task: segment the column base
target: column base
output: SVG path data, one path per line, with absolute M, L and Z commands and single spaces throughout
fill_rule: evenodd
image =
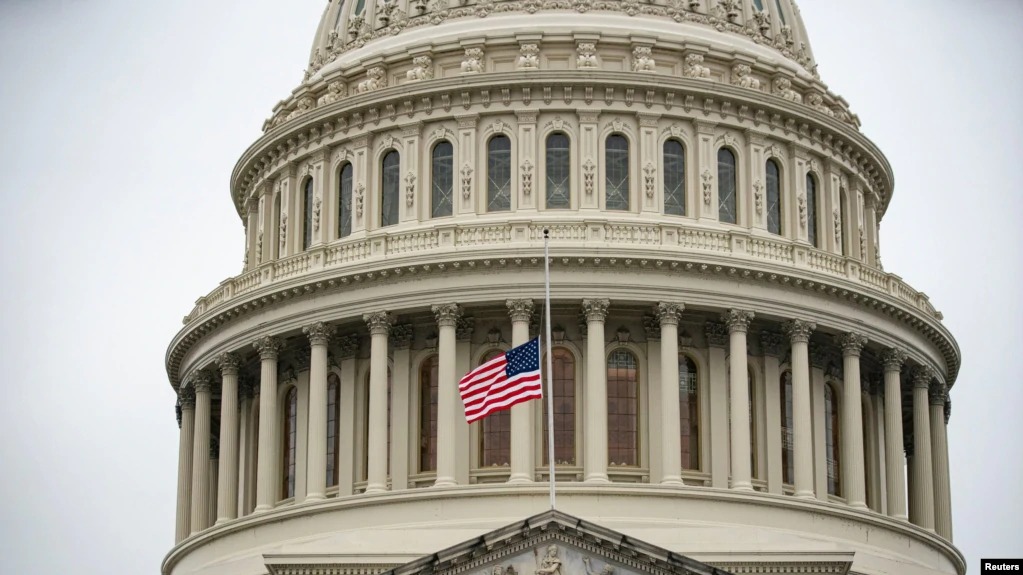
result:
M 586 476 L 584 480 L 585 483 L 598 484 L 610 484 L 611 482 L 608 477 L 606 473 L 593 473 Z
M 252 513 L 257 514 L 268 512 L 272 510 L 273 506 L 265 504 L 261 504 L 256 506 Z
M 308 494 L 306 497 L 304 502 L 319 501 L 327 499 L 324 494 L 316 493 L 314 494 Z
M 684 483 L 679 476 L 674 476 L 670 477 L 664 477 L 658 484 L 665 486 L 680 487 L 684 486 Z
M 755 491 L 751 483 L 749 482 L 738 482 L 731 485 L 731 490 L 751 492 Z
M 511 475 L 506 483 L 513 484 L 521 484 L 534 483 L 533 479 L 529 474 L 521 473 L 517 473 Z
M 799 491 L 794 494 L 794 497 L 804 499 L 816 499 L 815 494 L 811 491 Z
M 867 510 L 870 508 L 863 502 L 857 502 L 853 503 L 847 503 L 850 508 L 861 510 Z
M 445 487 L 456 486 L 457 482 L 453 478 L 449 477 L 438 477 L 435 481 L 433 487 Z
M 235 520 L 235 518 L 222 517 L 217 519 L 214 525 L 217 526 L 225 524 Z
M 386 485 L 378 484 L 368 484 L 364 492 L 365 494 L 382 493 L 387 492 Z M 307 496 L 307 500 L 309 499 Z

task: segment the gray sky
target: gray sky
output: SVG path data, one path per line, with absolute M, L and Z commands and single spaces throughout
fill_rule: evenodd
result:
M 185 0 L 157 3 L 122 0 L 0 0 L 0 192 L 9 220 L 0 230 L 0 269 L 6 290 L 0 302 L 0 358 L 6 399 L 0 403 L 0 485 L 6 503 L 0 512 L 0 573 L 155 573 L 173 539 L 178 429 L 162 360 L 168 343 L 195 300 L 242 266 L 243 229 L 227 195 L 230 171 L 277 101 L 299 83 L 323 0 Z M 950 436 L 955 538 L 974 573 L 980 557 L 1022 556 L 1023 387 L 1011 367 L 1023 338 L 1022 192 L 1023 73 L 1023 1 L 999 0 L 907 2 L 803 0 L 801 5 L 823 79 L 859 113 L 865 133 L 886 153 L 896 173 L 895 199 L 882 225 L 882 255 L 887 269 L 929 294 L 962 348 L 964 360 L 954 394 Z

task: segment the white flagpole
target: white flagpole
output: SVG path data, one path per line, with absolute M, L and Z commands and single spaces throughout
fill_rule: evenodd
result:
M 547 387 L 548 458 L 549 470 L 550 498 L 550 506 L 552 510 L 556 509 L 555 486 L 555 466 L 554 417 L 553 412 L 554 408 L 553 395 L 551 325 L 550 283 L 549 266 L 549 229 L 543 229 L 544 237 L 544 259 L 545 281 L 545 328 Z

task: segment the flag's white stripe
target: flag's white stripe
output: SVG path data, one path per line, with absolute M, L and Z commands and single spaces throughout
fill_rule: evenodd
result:
M 527 379 L 539 377 L 539 372 L 526 372 L 509 379 L 501 381 L 498 385 L 491 386 L 477 393 L 462 395 L 463 402 L 468 408 L 482 401 L 486 401 L 490 398 L 495 397 L 499 399 L 504 397 L 509 393 L 513 393 L 520 381 Z
M 492 394 L 486 397 L 481 401 L 472 404 L 466 403 L 466 410 L 467 415 L 481 410 L 485 410 L 490 406 L 494 405 L 501 406 L 523 394 L 530 395 L 534 393 L 542 393 L 542 386 L 540 382 L 540 374 L 534 372 L 532 377 L 515 382 L 514 385 L 497 394 Z
M 467 413 L 467 421 L 471 423 L 492 413 L 532 399 L 542 398 L 541 384 L 538 383 L 535 390 L 521 394 L 502 402 L 494 404 L 489 404 L 483 409 L 477 412 L 471 413 Z
M 498 368 L 502 370 L 507 363 L 506 357 L 502 354 L 477 367 L 461 378 L 459 384 L 460 389 L 465 384 L 473 381 L 481 377 L 489 374 L 496 373 Z
M 487 381 L 492 381 L 497 377 L 503 376 L 505 373 L 506 364 L 502 362 L 496 365 L 487 367 L 486 365 L 476 369 L 460 381 L 459 386 L 460 392 L 463 393 L 474 388 Z

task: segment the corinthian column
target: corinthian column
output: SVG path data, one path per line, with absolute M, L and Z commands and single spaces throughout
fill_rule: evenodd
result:
M 322 321 L 303 328 L 303 332 L 310 338 L 310 367 L 307 462 L 306 487 L 306 501 L 325 499 L 326 483 L 326 446 L 328 409 L 327 390 L 328 355 L 327 345 L 335 329 Z
M 201 372 L 192 375 L 192 384 L 195 391 L 196 402 L 193 443 L 193 460 L 192 477 L 190 526 L 192 534 L 197 533 L 209 527 L 209 473 L 210 465 L 209 461 L 212 378 L 207 374 Z
M 841 416 L 841 430 L 845 493 L 848 504 L 856 508 L 866 508 L 865 465 L 862 420 L 860 361 L 860 354 L 867 338 L 857 333 L 848 332 L 839 339 L 843 352 L 843 396 Z
M 256 506 L 254 513 L 266 512 L 273 508 L 275 501 L 275 479 L 274 474 L 276 454 L 274 438 L 277 416 L 277 362 L 279 353 L 283 347 L 283 343 L 279 338 L 265 336 L 252 344 L 260 355 L 261 367 L 259 398 L 259 417 L 256 489 Z
M 906 505 L 905 476 L 905 463 L 903 438 L 901 384 L 900 373 L 907 354 L 903 351 L 892 347 L 883 354 L 885 395 L 885 449 L 886 491 L 889 515 L 903 521 L 908 520 Z
M 672 302 L 658 302 L 656 309 L 656 315 L 660 325 L 661 347 L 660 383 L 661 457 L 662 476 L 660 482 L 669 485 L 682 485 L 681 472 L 680 384 L 678 338 L 678 325 L 681 314 L 684 310 L 684 304 Z
M 913 390 L 914 474 L 914 484 L 910 487 L 916 491 L 915 501 L 919 502 L 920 509 L 915 513 L 920 527 L 933 531 L 935 526 L 933 470 L 929 406 L 929 390 L 935 372 L 929 367 L 920 367 L 913 374 Z
M 586 391 L 584 395 L 585 407 L 585 439 L 584 481 L 592 483 L 609 483 L 607 472 L 608 445 L 607 392 L 605 354 L 604 323 L 610 303 L 608 299 L 584 299 L 582 305 L 587 321 L 587 380 L 585 384 Z
M 393 320 L 387 312 L 380 311 L 364 315 L 371 336 L 369 402 L 368 449 L 368 465 L 366 494 L 387 491 L 387 464 L 389 456 L 387 446 L 387 364 L 388 336 Z
M 934 481 L 935 529 L 938 535 L 950 541 L 952 540 L 952 527 L 947 432 L 945 414 L 945 406 L 948 399 L 946 386 L 941 382 L 936 380 L 930 389 L 930 424 Z
M 222 374 L 221 408 L 219 450 L 219 458 L 216 523 L 221 524 L 237 517 L 238 457 L 238 436 L 239 430 L 238 413 L 238 358 L 234 354 L 224 353 L 217 360 Z
M 438 388 L 437 467 L 435 487 L 456 485 L 457 462 L 456 443 L 456 426 L 458 414 L 458 407 L 457 403 L 460 399 L 457 376 L 455 368 L 456 356 L 456 326 L 462 310 L 454 303 L 431 306 L 439 326 L 438 343 Z
M 511 466 L 509 483 L 532 483 L 535 472 L 535 462 L 533 452 L 534 440 L 533 405 L 530 401 L 512 406 L 510 415 L 511 431 Z M 534 302 L 530 299 L 508 300 L 506 303 L 512 323 L 512 346 L 520 346 L 529 340 L 529 322 L 534 310 Z
M 751 433 L 749 416 L 750 410 L 750 401 L 748 383 L 747 332 L 755 313 L 751 311 L 732 309 L 722 315 L 722 321 L 728 325 L 730 345 L 730 408 L 731 412 L 730 425 L 731 448 L 730 453 L 731 463 L 732 489 L 744 491 L 752 491 L 751 472 Z
M 784 324 L 784 328 L 789 337 L 791 345 L 791 364 L 793 380 L 793 436 L 795 497 L 814 498 L 812 424 L 808 346 L 810 335 L 816 328 L 816 323 L 800 320 L 792 320 Z
M 179 426 L 179 451 L 175 543 L 180 542 L 190 534 L 190 520 L 193 442 L 194 434 L 195 395 L 193 388 L 186 388 L 182 386 L 179 390 L 179 396 L 181 415 Z

